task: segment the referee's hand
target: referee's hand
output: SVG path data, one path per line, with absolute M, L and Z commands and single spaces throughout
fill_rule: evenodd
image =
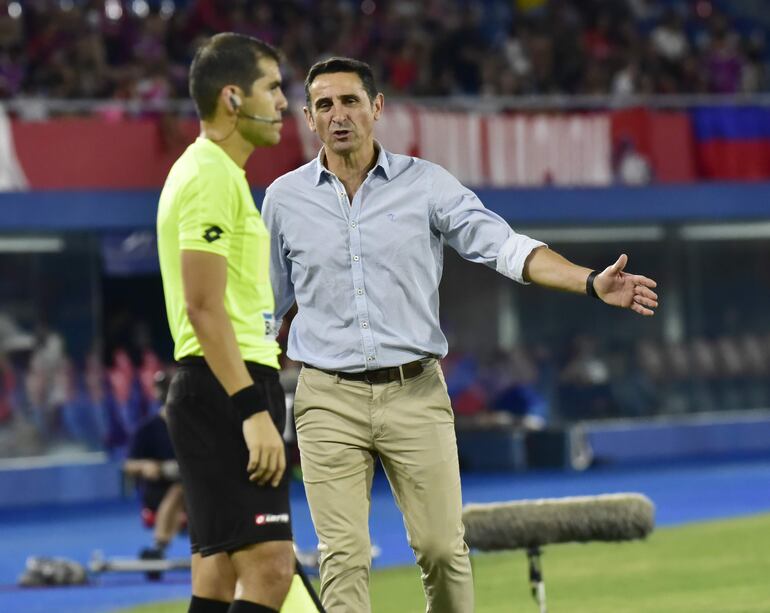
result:
M 275 426 L 270 415 L 267 411 L 262 411 L 251 416 L 243 422 L 243 435 L 249 451 L 249 461 L 247 467 L 250 481 L 256 482 L 260 485 L 265 485 L 269 483 L 272 487 L 277 487 L 280 482 L 286 467 L 286 459 L 283 440 Z

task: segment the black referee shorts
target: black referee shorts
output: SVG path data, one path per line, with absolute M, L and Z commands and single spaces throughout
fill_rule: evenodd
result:
M 170 385 L 166 405 L 169 430 L 179 465 L 190 525 L 191 552 L 206 556 L 222 552 L 232 552 L 256 543 L 279 540 L 292 540 L 289 510 L 289 470 L 285 473 L 279 487 L 261 486 L 249 481 L 247 470 L 249 454 L 242 432 L 242 421 L 233 408 L 226 392 L 201 357 L 182 358 Z M 279 382 L 278 371 L 267 366 L 246 362 L 247 367 L 278 430 L 282 434 L 286 419 L 285 396 Z

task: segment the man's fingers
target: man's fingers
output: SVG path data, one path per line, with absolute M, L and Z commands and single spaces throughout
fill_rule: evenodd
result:
M 251 460 L 250 465 L 251 469 L 249 477 L 251 481 L 259 481 L 263 477 L 266 467 L 266 457 L 265 459 L 266 451 L 261 447 L 251 452 Z
M 273 487 L 277 487 L 281 481 L 286 468 L 286 463 L 285 454 L 282 448 L 278 453 L 278 464 L 277 469 L 273 477 L 271 484 Z
M 250 452 L 249 459 L 247 466 L 247 472 L 251 475 L 256 469 L 258 464 L 257 460 L 259 455 L 251 452 Z
M 639 275 L 634 275 L 633 280 L 635 286 L 638 286 L 650 288 L 656 288 L 657 284 L 655 280 Z
M 258 481 L 258 485 L 264 485 L 272 480 L 278 465 L 276 450 L 271 450 L 265 455 L 264 470 L 261 477 Z
M 282 447 L 271 450 L 261 449 L 257 457 L 257 452 L 252 452 L 252 459 L 249 463 L 249 480 L 263 486 L 269 483 L 273 487 L 277 487 L 281 480 L 285 471 L 286 465 L 285 454 Z
M 623 270 L 627 264 L 628 258 L 626 254 L 621 254 L 618 259 L 611 267 L 612 273 L 617 273 Z
M 646 287 L 641 285 L 637 285 L 634 289 L 635 296 L 640 296 L 648 299 L 655 300 L 659 299 L 657 293 Z
M 657 300 L 652 299 L 642 296 L 636 295 L 638 296 L 634 296 L 634 303 L 643 306 L 651 308 L 657 308 L 658 304 Z
M 639 304 L 635 302 L 630 306 L 631 310 L 644 316 L 651 316 L 655 314 L 654 311 Z
M 637 286 L 634 291 L 634 295 L 630 307 L 634 311 L 640 314 L 647 316 L 654 314 L 654 309 L 658 307 L 657 295 L 649 289 Z
M 633 301 L 644 306 L 655 308 L 658 306 L 658 295 L 646 288 L 636 288 L 635 290 L 635 294 L 633 298 Z

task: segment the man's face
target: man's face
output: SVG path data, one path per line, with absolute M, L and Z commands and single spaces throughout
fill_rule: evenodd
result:
M 275 119 L 280 119 L 282 112 L 289 106 L 281 88 L 281 76 L 277 62 L 270 58 L 262 57 L 258 63 L 262 76 L 252 83 L 251 91 L 246 93 L 239 109 L 240 113 Z M 282 123 L 270 123 L 254 120 L 243 116 L 238 119 L 238 130 L 245 140 L 256 146 L 269 146 L 276 145 L 280 140 Z
M 356 72 L 324 73 L 316 77 L 310 86 L 310 106 L 304 109 L 309 128 L 317 133 L 326 148 L 339 155 L 348 155 L 371 146 L 374 122 L 378 119 L 382 111 L 383 99 L 380 93 L 372 102 Z

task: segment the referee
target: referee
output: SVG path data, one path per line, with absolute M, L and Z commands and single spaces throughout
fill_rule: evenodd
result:
M 173 165 L 160 197 L 157 220 L 158 246 L 168 320 L 175 345 L 174 356 L 179 366 L 170 386 L 167 404 L 169 429 L 179 464 L 191 524 L 192 580 L 191 613 L 250 613 L 279 611 L 289 590 L 295 567 L 290 519 L 285 449 L 281 435 L 286 417 L 283 392 L 278 379 L 278 349 L 273 322 L 274 301 L 269 278 L 269 237 L 250 192 L 243 167 L 256 146 L 274 146 L 280 141 L 281 115 L 288 105 L 281 88 L 278 51 L 258 39 L 225 32 L 209 39 L 197 51 L 189 72 L 190 91 L 201 121 L 201 135 Z

